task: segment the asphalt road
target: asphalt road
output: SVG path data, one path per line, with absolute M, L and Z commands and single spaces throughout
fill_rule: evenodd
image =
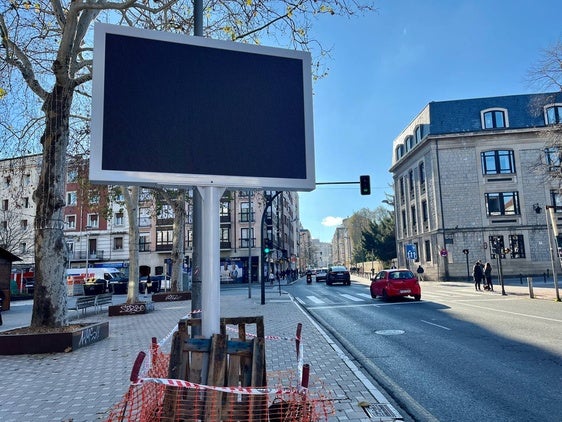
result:
M 422 299 L 419 303 L 409 299 L 387 302 L 370 298 L 368 286 L 360 284 L 327 286 L 323 283 L 307 284 L 301 280 L 287 289 L 305 309 L 335 336 L 360 365 L 415 421 L 562 421 L 560 406 L 562 394 L 562 303 L 545 300 L 532 300 L 525 296 L 508 295 L 503 297 L 500 292 L 476 292 L 470 283 L 422 283 Z

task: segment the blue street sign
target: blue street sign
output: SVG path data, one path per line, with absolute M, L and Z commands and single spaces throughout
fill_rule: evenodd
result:
M 406 256 L 408 259 L 415 260 L 418 258 L 417 249 L 416 245 L 414 244 L 406 244 L 405 246 Z

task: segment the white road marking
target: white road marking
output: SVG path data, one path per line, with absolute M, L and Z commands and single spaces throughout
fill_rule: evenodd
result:
M 347 299 L 357 302 L 363 302 L 364 300 L 348 294 L 341 294 L 339 295 Z
M 320 299 L 315 296 L 307 296 L 307 300 L 308 299 L 313 302 L 317 304 L 322 304 L 326 303 L 324 301 Z
M 447 330 L 451 330 L 452 329 L 441 325 L 429 322 L 430 321 L 421 320 L 421 322 L 434 326 L 440 328 Z

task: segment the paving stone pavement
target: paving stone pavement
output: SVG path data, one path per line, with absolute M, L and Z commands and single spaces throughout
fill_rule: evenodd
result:
M 91 309 L 85 317 L 71 311 L 72 321 L 110 321 L 109 338 L 69 353 L 9 356 L 0 356 L 0 377 L 2 384 L 0 391 L 0 422 L 45 421 L 77 422 L 105 420 L 111 407 L 120 401 L 128 388 L 131 368 L 139 351 L 148 351 L 152 336 L 160 341 L 169 335 L 179 320 L 191 310 L 191 301 L 177 302 L 154 302 L 154 311 L 144 315 L 108 317 L 105 309 L 100 314 Z M 386 421 L 403 420 L 383 395 L 359 370 L 331 338 L 285 293 L 269 286 L 266 290 L 266 304 L 262 306 L 259 286 L 255 286 L 249 299 L 248 288 L 221 290 L 220 313 L 222 317 L 263 316 L 266 336 L 277 336 L 280 340 L 266 340 L 266 362 L 268 374 L 297 369 L 296 351 L 294 340 L 298 323 L 302 323 L 303 362 L 310 365 L 311 385 L 321 386 L 333 401 L 335 410 L 329 421 Z M 32 301 L 12 302 L 11 311 L 3 313 L 4 324 L 0 330 L 30 325 Z M 380 416 L 368 417 L 358 404 L 360 402 L 372 403 L 374 409 L 384 409 Z M 113 299 L 115 304 L 124 302 L 126 296 L 116 295 Z

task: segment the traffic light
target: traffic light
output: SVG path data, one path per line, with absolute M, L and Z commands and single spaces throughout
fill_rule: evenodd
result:
M 271 240 L 269 239 L 265 239 L 264 242 L 264 253 L 266 254 L 270 253 L 271 249 Z
M 369 195 L 371 194 L 370 181 L 370 176 L 368 175 L 361 175 L 360 178 L 360 191 L 361 195 Z

